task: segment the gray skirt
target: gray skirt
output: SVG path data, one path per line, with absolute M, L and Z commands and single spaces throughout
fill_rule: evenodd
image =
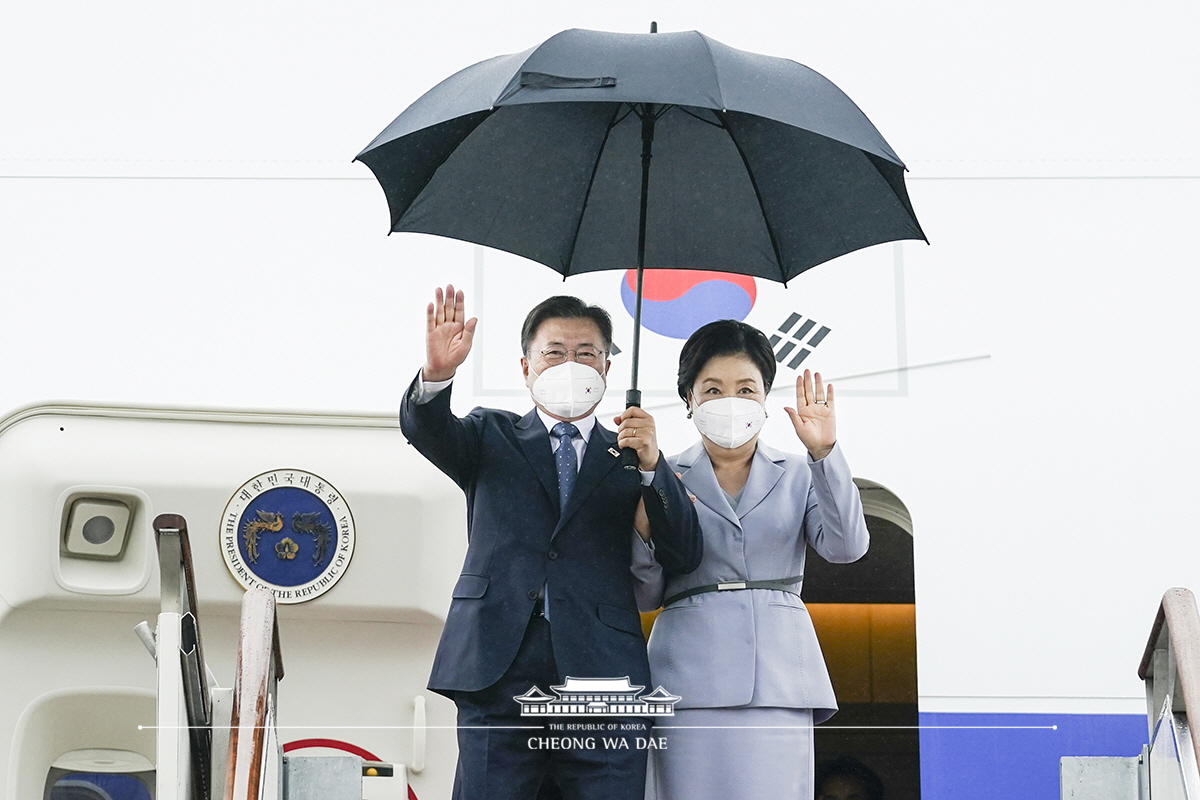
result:
M 662 746 L 650 750 L 646 800 L 806 800 L 814 798 L 812 709 L 764 708 L 704 708 L 676 710 L 674 716 L 656 718 L 652 735 Z

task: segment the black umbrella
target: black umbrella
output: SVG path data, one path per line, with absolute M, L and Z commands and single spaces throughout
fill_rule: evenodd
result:
M 559 33 L 533 49 L 477 63 L 444 80 L 411 105 L 356 157 L 372 170 L 388 197 L 392 229 L 452 237 L 524 256 L 564 274 L 638 267 L 630 405 L 640 404 L 637 382 L 643 268 L 705 269 L 750 275 L 783 282 L 820 263 L 870 245 L 902 239 L 924 239 L 903 184 L 904 165 L 857 106 L 826 78 L 793 61 L 736 50 L 697 32 L 622 34 L 574 29 Z

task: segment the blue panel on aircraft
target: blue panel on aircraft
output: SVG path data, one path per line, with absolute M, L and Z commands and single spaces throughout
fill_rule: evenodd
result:
M 1148 739 L 1146 717 L 1137 715 L 920 713 L 921 800 L 992 800 L 996 798 L 1020 798 L 1024 800 L 1060 800 L 1059 759 L 1064 756 L 1137 756 Z
M 49 800 L 151 800 L 151 794 L 147 784 L 141 776 L 123 773 L 90 773 L 70 772 L 59 777 L 50 789 Z M 153 773 L 145 773 L 152 786 L 154 780 Z

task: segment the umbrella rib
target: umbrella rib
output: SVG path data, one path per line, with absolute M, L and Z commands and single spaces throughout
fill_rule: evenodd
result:
M 617 119 L 609 122 L 609 130 L 619 124 L 630 115 L 634 113 L 634 107 L 629 104 L 628 110 Z M 614 112 L 614 117 L 619 111 L 619 104 L 616 112 Z
M 757 183 L 756 177 L 741 145 L 738 141 L 724 113 L 722 112 L 717 114 L 737 151 L 750 181 L 761 215 L 763 223 L 767 231 L 780 273 L 780 280 L 786 288 L 788 278 L 777 238 L 763 207 L 763 199 Z
M 706 119 L 682 106 L 674 106 L 684 113 L 703 123 L 720 129 L 727 130 L 727 126 L 721 122 L 716 122 Z
M 718 72 L 716 60 L 713 56 L 712 48 L 707 37 L 696 30 L 695 33 L 700 39 L 704 46 L 709 58 L 709 62 L 712 67 L 714 84 L 722 112 L 726 110 L 726 106 L 722 88 L 720 76 Z
M 633 109 L 631 104 L 624 115 L 620 115 L 621 109 L 621 104 L 617 104 L 603 137 L 596 155 L 583 198 L 583 204 L 578 215 L 570 247 L 564 265 L 564 278 L 571 274 L 570 270 L 580 231 L 600 161 L 604 153 L 607 142 L 612 130 L 632 113 Z

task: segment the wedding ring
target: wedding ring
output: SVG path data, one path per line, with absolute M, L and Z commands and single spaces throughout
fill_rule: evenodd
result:
M 825 404 L 828 402 L 827 401 L 823 399 L 819 399 L 814 402 L 817 404 Z

